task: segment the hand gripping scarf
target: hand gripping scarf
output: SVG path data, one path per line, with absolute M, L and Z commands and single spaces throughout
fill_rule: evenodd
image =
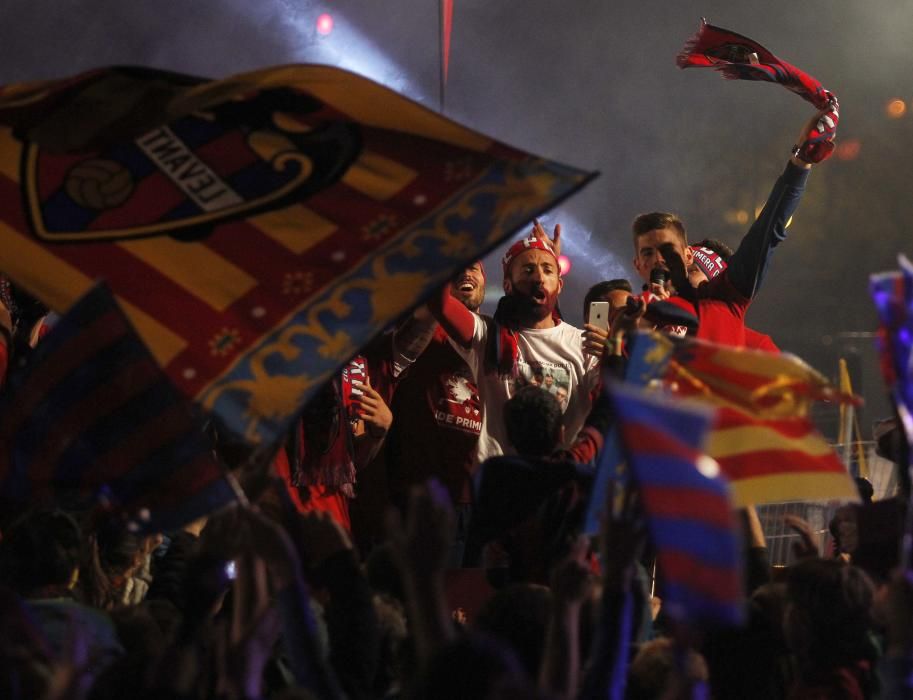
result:
M 807 163 L 818 163 L 830 156 L 834 149 L 834 141 L 839 115 L 837 98 L 813 77 L 779 58 L 755 41 L 737 33 L 708 24 L 704 19 L 700 29 L 685 45 L 676 62 L 680 68 L 695 67 L 708 67 L 719 71 L 725 79 L 758 80 L 779 83 L 808 101 L 821 111 L 826 111 L 808 133 L 804 141 L 794 147 L 794 155 Z

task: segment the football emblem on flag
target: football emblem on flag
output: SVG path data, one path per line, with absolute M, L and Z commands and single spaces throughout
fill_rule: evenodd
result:
M 86 209 L 104 210 L 114 208 L 124 203 L 130 196 L 134 189 L 133 177 L 127 168 L 112 160 L 89 159 L 76 164 L 67 174 L 65 182 L 65 191 L 74 202 Z

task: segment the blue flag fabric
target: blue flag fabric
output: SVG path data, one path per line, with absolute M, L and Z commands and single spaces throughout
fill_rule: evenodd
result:
M 172 385 L 129 324 L 107 287 L 98 284 L 73 307 L 36 346 L 26 365 L 11 375 L 0 404 L 0 499 L 8 503 L 58 503 L 77 508 L 99 507 L 126 520 L 131 529 L 153 532 L 177 528 L 233 500 L 234 492 L 214 458 L 198 412 Z
M 913 264 L 902 254 L 898 259 L 900 270 L 871 276 L 870 289 L 880 318 L 880 341 L 882 357 L 882 371 L 896 401 L 898 411 L 903 421 L 908 441 L 913 442 Z
M 588 505 L 583 532 L 588 535 L 596 535 L 599 530 L 599 518 L 604 509 L 608 485 L 612 480 L 623 484 L 628 476 L 616 428 L 612 425 L 605 436 L 603 447 L 597 459 L 595 478 Z M 659 379 L 663 376 L 674 347 L 673 343 L 664 335 L 639 333 L 634 336 L 625 377 L 627 383 L 639 386 L 646 386 L 650 381 Z
M 689 403 L 650 396 L 638 389 L 613 384 L 610 390 L 621 442 L 633 479 L 637 486 L 650 534 L 657 552 L 657 564 L 663 581 L 664 607 L 673 618 L 688 621 L 703 621 L 724 624 L 739 624 L 743 618 L 743 596 L 740 549 L 735 531 L 728 487 L 715 461 L 703 454 L 703 444 L 712 420 L 712 412 Z

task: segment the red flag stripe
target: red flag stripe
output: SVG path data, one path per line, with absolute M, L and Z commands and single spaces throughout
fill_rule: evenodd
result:
M 128 400 L 133 395 L 138 394 L 160 378 L 160 371 L 153 361 L 149 360 L 123 366 L 108 382 L 86 396 L 80 402 L 73 404 L 59 422 L 53 433 L 47 436 L 42 447 L 35 455 L 29 467 L 29 474 L 34 476 L 35 480 L 41 483 L 49 482 L 57 461 L 73 440 L 77 438 L 97 420 L 98 416 L 111 413 Z
M 221 471 L 210 454 L 201 454 L 190 464 L 171 472 L 169 476 L 155 487 L 137 494 L 135 499 L 123 504 L 129 510 L 133 510 L 138 507 L 147 507 L 151 512 L 161 511 L 165 512 L 179 508 L 183 501 L 189 497 L 200 492 L 204 488 L 222 476 Z
M 642 424 L 630 422 L 625 422 L 620 427 L 626 445 L 636 446 L 637 452 L 642 455 L 660 454 L 665 457 L 681 459 L 692 463 L 702 454 L 669 435 Z
M 713 430 L 720 430 L 762 424 L 790 438 L 802 438 L 816 432 L 814 426 L 805 418 L 767 419 L 760 420 L 740 411 L 722 406 L 717 412 Z
M 20 428 L 23 422 L 44 399 L 45 395 L 61 380 L 105 347 L 122 336 L 125 330 L 115 312 L 108 312 L 99 317 L 81 333 L 72 337 L 62 345 L 57 355 L 59 360 L 49 365 L 46 370 L 39 373 L 33 373 L 16 394 L 22 398 L 10 405 L 0 424 L 0 441 L 7 442 Z
M 658 552 L 658 562 L 661 573 L 666 578 L 687 584 L 691 588 L 712 599 L 724 602 L 740 600 L 742 595 L 742 582 L 736 571 L 728 568 L 714 566 L 703 562 L 684 552 L 666 549 Z
M 115 479 L 130 471 L 136 466 L 142 463 L 152 451 L 184 434 L 187 430 L 190 423 L 186 405 L 181 401 L 177 401 L 158 415 L 145 420 L 136 430 L 125 434 L 124 439 L 104 454 L 100 455 L 85 473 L 84 480 L 89 486 L 96 486 Z
M 835 454 L 821 457 L 811 457 L 803 452 L 779 450 L 780 451 L 756 451 L 717 460 L 721 469 L 728 479 L 734 481 L 762 476 L 805 472 L 845 474 L 845 468 Z
M 645 484 L 641 484 L 639 489 L 648 511 L 652 516 L 674 519 L 689 519 L 728 530 L 732 525 L 732 516 L 728 500 L 708 491 L 678 487 L 670 488 Z

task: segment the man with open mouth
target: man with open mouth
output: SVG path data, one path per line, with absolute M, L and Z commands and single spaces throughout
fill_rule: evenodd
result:
M 604 342 L 587 342 L 590 334 L 563 321 L 558 310 L 558 300 L 564 284 L 553 244 L 538 225 L 531 236 L 513 244 L 502 261 L 504 295 L 500 300 L 493 319 L 485 318 L 461 305 L 446 289 L 428 304 L 449 336 L 451 345 L 470 367 L 478 387 L 483 408 L 482 425 L 475 455 L 476 466 L 492 456 L 518 453 L 509 441 L 502 413 L 504 405 L 518 387 L 533 382 L 536 374 L 567 377 L 567 393 L 563 421 L 564 432 L 563 447 L 571 445 L 584 424 L 599 382 L 599 361 L 604 350 Z
M 474 473 L 476 444 L 482 428 L 482 406 L 473 373 L 465 361 L 450 345 L 447 334 L 436 323 L 427 308 L 422 307 L 394 334 L 394 351 L 396 370 L 401 376 L 393 400 L 394 421 L 387 440 L 387 468 L 389 492 L 393 503 L 404 512 L 407 507 L 410 487 L 436 477 L 447 489 L 456 512 L 457 528 L 448 563 L 453 569 L 461 565 L 470 521 L 473 501 L 472 478 Z M 479 260 L 459 271 L 447 286 L 450 297 L 470 312 L 477 313 L 484 299 L 485 289 L 485 270 Z

